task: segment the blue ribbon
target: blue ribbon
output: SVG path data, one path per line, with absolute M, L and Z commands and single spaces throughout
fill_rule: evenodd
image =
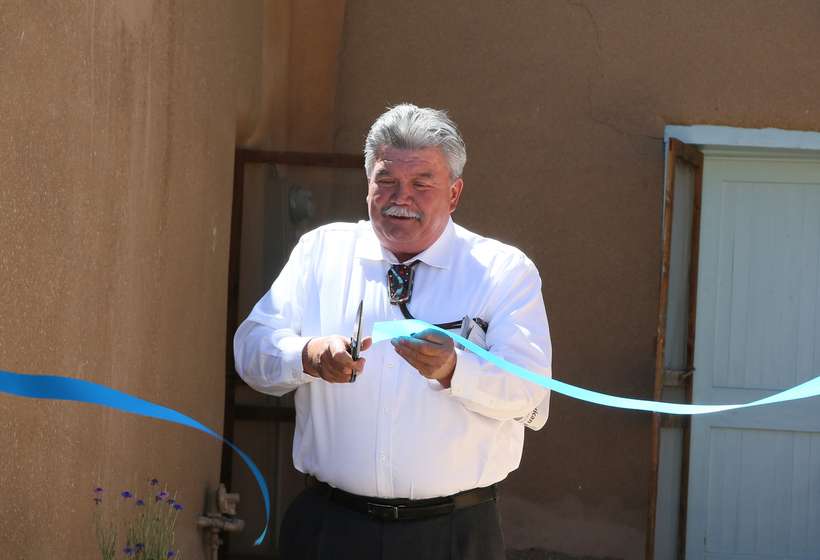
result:
M 820 395 L 820 376 L 781 392 L 746 404 L 702 405 L 668 403 L 614 396 L 578 387 L 535 373 L 495 355 L 466 339 L 420 320 L 376 322 L 372 334 L 374 343 L 402 336 L 408 336 L 427 329 L 433 329 L 449 337 L 483 359 L 521 378 L 551 390 L 573 398 L 601 405 L 625 409 L 672 414 L 706 414 L 808 398 Z M 73 401 L 94 404 L 133 414 L 157 419 L 186 426 L 203 432 L 230 446 L 243 460 L 252 472 L 263 495 L 266 515 L 264 529 L 254 543 L 259 546 L 266 536 L 270 517 L 270 499 L 267 485 L 261 473 L 249 456 L 231 442 L 201 423 L 177 411 L 89 381 L 58 376 L 21 374 L 0 370 L 0 392 L 22 397 Z
M 0 370 L 0 392 L 22 397 L 72 401 L 95 404 L 138 415 L 157 419 L 186 426 L 203 432 L 230 446 L 243 460 L 252 472 L 263 495 L 266 515 L 264 529 L 255 542 L 256 546 L 261 544 L 267 532 L 270 515 L 270 499 L 267 485 L 261 473 L 249 456 L 231 442 L 201 423 L 177 411 L 89 381 L 58 376 L 46 375 L 27 375 Z
M 670 414 L 688 415 L 713 413 L 808 398 L 820 395 L 820 377 L 816 377 L 799 385 L 759 400 L 744 404 L 705 405 L 669 403 L 613 396 L 575 386 L 537 374 L 497 356 L 464 338 L 419 320 L 405 320 L 401 321 L 379 322 L 375 323 L 372 335 L 374 343 L 397 337 L 406 336 L 428 329 L 432 329 L 444 334 L 485 360 L 521 378 L 551 390 L 573 398 L 601 405 L 618 408 Z

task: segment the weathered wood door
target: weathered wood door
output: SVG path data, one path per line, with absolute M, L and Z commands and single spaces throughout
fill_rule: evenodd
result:
M 731 403 L 752 401 L 820 375 L 820 158 L 770 152 L 747 153 L 707 151 L 704 172 L 693 401 L 697 403 Z M 820 559 L 820 399 L 814 399 L 693 418 L 691 432 L 686 552 L 687 559 Z

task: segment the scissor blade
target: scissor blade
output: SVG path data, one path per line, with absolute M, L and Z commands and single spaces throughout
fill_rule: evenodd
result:
M 354 325 L 354 329 L 351 344 L 351 355 L 354 360 L 358 360 L 361 343 L 361 334 L 363 314 L 363 300 L 361 300 L 357 312 L 357 316 Z

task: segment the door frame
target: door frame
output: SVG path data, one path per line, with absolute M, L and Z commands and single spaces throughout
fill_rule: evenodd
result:
M 671 142 L 675 139 L 705 152 L 707 158 L 718 150 L 771 150 L 774 157 L 815 152 L 820 155 L 820 132 L 787 130 L 774 128 L 756 129 L 707 125 L 667 125 L 664 130 L 665 158 L 669 158 Z M 653 468 L 649 501 L 649 518 L 646 543 L 646 559 L 651 560 L 655 558 L 656 519 L 663 513 L 658 511 L 657 504 L 661 490 L 659 472 L 662 466 L 658 445 L 652 445 L 651 463 L 659 468 Z M 687 499 L 688 483 L 680 473 L 687 473 L 689 465 L 688 453 L 681 449 L 681 465 L 676 465 L 679 478 L 676 487 L 680 489 L 679 502 L 685 504 Z M 678 530 L 676 548 L 678 559 L 685 555 L 685 534 Z M 678 508 L 678 523 L 685 527 L 686 515 L 685 508 Z M 672 218 L 662 213 L 661 232 L 668 226 L 664 221 Z M 664 179 L 665 186 L 670 163 L 667 159 L 664 163 L 665 174 Z M 663 253 L 661 262 L 667 262 L 669 255 Z M 653 429 L 653 442 L 655 437 Z

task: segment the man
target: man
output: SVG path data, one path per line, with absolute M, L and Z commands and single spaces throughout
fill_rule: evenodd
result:
M 237 368 L 244 381 L 261 392 L 280 395 L 295 389 L 296 422 L 293 453 L 294 467 L 310 476 L 311 483 L 287 511 L 280 533 L 280 555 L 285 559 L 505 558 L 493 487 L 519 465 L 525 433 L 519 420 L 547 402 L 544 389 L 511 375 L 454 346 L 451 339 L 431 329 L 374 346 L 367 337 L 362 347 L 368 356 L 353 360 L 350 337 L 359 303 L 363 301 L 364 333 L 371 332 L 373 323 L 410 316 L 457 330 L 466 315 L 485 328 L 485 346 L 495 354 L 545 376 L 550 374 L 551 347 L 539 276 L 533 264 L 517 249 L 467 231 L 450 220 L 462 193 L 466 149 L 455 124 L 441 111 L 404 104 L 386 111 L 373 125 L 364 145 L 370 222 L 329 224 L 303 235 L 277 280 L 237 331 L 234 346 Z

